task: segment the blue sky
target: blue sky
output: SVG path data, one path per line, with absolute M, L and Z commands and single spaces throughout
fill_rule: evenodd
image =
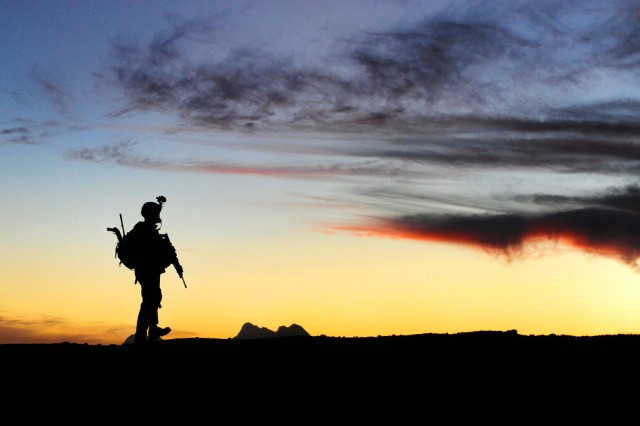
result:
M 183 1 L 0 1 L 0 144 L 2 212 L 2 263 L 7 271 L 0 310 L 8 322 L 44 313 L 76 328 L 95 317 L 104 325 L 116 320 L 126 335 L 128 308 L 135 311 L 136 293 L 122 288 L 111 304 L 93 299 L 129 276 L 111 260 L 113 240 L 103 229 L 117 224 L 120 212 L 128 229 L 139 219 L 139 206 L 161 194 L 168 198 L 163 223 L 185 261 L 185 278 L 210 290 L 197 299 L 219 298 L 192 318 L 177 309 L 170 318 L 188 323 L 183 335 L 229 335 L 246 320 L 273 328 L 302 320 L 294 314 L 304 303 L 280 299 L 296 278 L 278 279 L 289 258 L 300 256 L 297 267 L 313 269 L 326 254 L 324 270 L 336 269 L 353 252 L 398 253 L 397 243 L 411 253 L 411 266 L 420 269 L 421 250 L 435 250 L 444 259 L 473 258 L 479 271 L 512 268 L 510 260 L 571 256 L 563 269 L 579 271 L 594 258 L 605 264 L 595 276 L 636 274 L 639 251 L 638 178 L 640 8 L 632 1 L 362 1 Z M 319 332 L 376 333 L 381 321 L 369 321 L 378 308 L 364 304 L 359 328 L 344 326 L 355 318 L 332 305 L 308 320 Z M 391 332 L 474 329 L 477 318 L 434 327 L 425 317 L 409 325 L 384 327 Z M 622 319 L 611 328 L 567 327 L 585 333 L 637 326 Z M 45 302 L 80 290 L 84 296 L 49 308 Z M 250 288 L 267 276 L 268 283 L 259 287 L 270 296 L 239 290 L 244 284 Z M 377 263 L 388 275 L 403 274 L 401 265 Z M 221 283 L 236 282 L 234 296 L 206 281 Z M 302 285 L 293 292 L 306 301 L 315 291 Z M 344 271 L 344 277 L 359 275 L 361 266 L 356 262 Z M 276 305 L 255 307 L 262 297 L 275 297 Z M 379 297 L 393 291 L 392 282 L 380 283 Z M 239 311 L 225 316 L 222 296 Z M 447 276 L 441 282 L 468 282 L 468 276 Z M 266 252 L 279 258 L 259 269 Z M 127 309 L 117 305 L 117 297 L 132 301 Z M 407 287 L 393 297 L 412 298 Z M 92 294 L 86 283 L 100 276 Z M 510 321 L 505 317 L 489 325 L 498 327 Z M 187 311 L 190 300 L 176 302 Z M 397 311 L 388 308 L 390 325 Z

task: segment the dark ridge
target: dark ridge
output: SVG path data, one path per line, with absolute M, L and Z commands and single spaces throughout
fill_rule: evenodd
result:
M 294 324 L 288 327 L 284 326 L 280 326 L 276 332 L 265 327 L 260 327 L 248 322 L 242 325 L 242 327 L 239 333 L 234 339 L 248 339 L 269 338 L 280 337 L 303 336 L 310 336 L 308 332 L 302 327 L 300 325 Z

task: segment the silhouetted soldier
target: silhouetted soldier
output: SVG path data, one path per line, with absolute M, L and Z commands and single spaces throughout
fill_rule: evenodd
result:
M 168 327 L 162 328 L 158 326 L 158 310 L 161 306 L 162 294 L 160 286 L 160 275 L 165 272 L 168 265 L 173 265 L 186 288 L 186 283 L 183 276 L 183 269 L 177 257 L 176 251 L 167 234 L 160 234 L 158 225 L 162 223 L 160 213 L 166 200 L 164 196 L 156 197 L 157 203 L 148 202 L 143 205 L 141 211 L 144 221 L 138 222 L 129 233 L 125 232 L 124 225 L 120 214 L 122 233 L 115 227 L 106 229 L 117 236 L 116 255 L 122 263 L 128 268 L 135 271 L 136 283 L 140 283 L 142 300 L 138 316 L 135 337 L 135 343 L 142 343 L 160 338 L 172 330 Z
M 162 294 L 160 283 L 160 277 L 169 265 L 174 264 L 178 273 L 182 278 L 182 269 L 176 258 L 175 250 L 165 234 L 159 234 L 158 225 L 162 223 L 160 216 L 162 205 L 166 200 L 163 196 L 157 197 L 158 203 L 148 202 L 143 205 L 141 211 L 144 220 L 137 223 L 129 233 L 136 243 L 135 248 L 140 252 L 135 270 L 136 282 L 140 283 L 142 300 L 138 315 L 135 336 L 135 343 L 146 343 L 148 334 L 148 340 L 154 340 L 166 335 L 172 330 L 168 327 L 159 327 L 158 309 L 161 308 Z

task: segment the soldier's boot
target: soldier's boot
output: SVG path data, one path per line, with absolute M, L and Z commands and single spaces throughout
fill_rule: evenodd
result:
M 157 325 L 153 325 L 149 327 L 149 340 L 155 340 L 170 333 L 172 328 L 168 327 L 158 327 Z

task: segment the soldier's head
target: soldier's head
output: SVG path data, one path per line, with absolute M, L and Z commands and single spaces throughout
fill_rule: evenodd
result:
M 160 203 L 150 202 L 146 202 L 142 207 L 141 211 L 141 215 L 144 217 L 145 221 L 150 222 L 155 224 L 157 223 L 161 223 L 160 215 L 161 207 Z

